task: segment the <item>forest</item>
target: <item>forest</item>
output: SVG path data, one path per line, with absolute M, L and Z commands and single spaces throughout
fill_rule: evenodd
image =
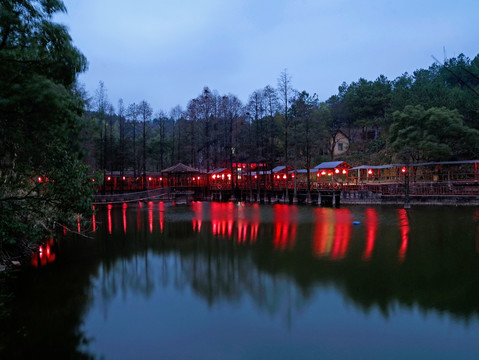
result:
M 180 162 L 204 170 L 230 166 L 235 162 L 267 163 L 269 168 L 286 164 L 298 169 L 312 167 L 322 161 L 335 160 L 334 149 L 340 133 L 349 139 L 348 150 L 339 158 L 353 165 L 369 164 L 374 165 L 395 162 L 441 161 L 475 159 L 479 155 L 479 55 L 472 60 L 461 54 L 442 63 L 435 60 L 428 69 L 418 69 L 411 74 L 405 73 L 392 81 L 380 74 L 375 80 L 360 79 L 349 84 L 343 83 L 338 87 L 338 92 L 325 100 L 320 100 L 317 95 L 294 89 L 291 75 L 285 69 L 278 77 L 276 86 L 268 85 L 252 92 L 245 105 L 233 94 L 222 95 L 206 87 L 183 108 L 178 105 L 168 113 L 161 110 L 155 113 L 147 101 L 125 105 L 120 98 L 116 107 L 108 101 L 106 85 L 100 81 L 94 96 L 90 97 L 84 90 L 80 91 L 87 106 L 83 119 L 82 142 L 86 161 L 92 168 L 110 171 L 159 171 Z

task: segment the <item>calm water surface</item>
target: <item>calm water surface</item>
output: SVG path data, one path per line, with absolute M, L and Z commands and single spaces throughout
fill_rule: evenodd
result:
M 479 211 L 474 208 L 419 207 L 408 210 L 392 207 L 344 207 L 337 209 L 301 206 L 195 202 L 190 206 L 174 206 L 156 202 L 98 209 L 90 237 L 68 236 L 57 243 L 46 244 L 34 260 L 35 268 L 14 275 L 2 285 L 2 324 L 0 346 L 2 359 L 43 357 L 71 359 L 83 358 L 138 359 L 479 359 Z

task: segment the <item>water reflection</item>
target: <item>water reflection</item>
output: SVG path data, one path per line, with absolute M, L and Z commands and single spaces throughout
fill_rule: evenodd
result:
M 406 254 L 408 246 L 409 236 L 409 232 L 410 230 L 408 216 L 407 211 L 404 209 L 399 209 L 398 211 L 399 223 L 399 227 L 401 234 L 401 241 L 399 250 L 398 257 L 400 261 L 404 261 Z
M 30 356 L 47 340 L 44 329 L 36 324 L 45 324 L 44 308 L 53 313 L 48 319 L 51 329 L 62 329 L 55 336 L 55 341 L 76 351 L 92 333 L 101 337 L 106 322 L 112 326 L 104 333 L 108 335 L 116 329 L 135 328 L 128 336 L 140 343 L 154 333 L 155 341 L 146 345 L 153 348 L 162 336 L 164 349 L 170 347 L 169 342 L 186 334 L 200 343 L 208 343 L 209 339 L 229 344 L 234 343 L 234 337 L 260 328 L 269 334 L 287 333 L 279 340 L 271 334 L 277 347 L 291 345 L 297 352 L 290 357 L 303 358 L 300 348 L 318 344 L 318 338 L 328 338 L 328 332 L 343 334 L 356 327 L 365 342 L 364 349 L 375 344 L 364 339 L 374 339 L 396 319 L 405 324 L 398 332 L 400 337 L 409 336 L 411 321 L 422 326 L 407 346 L 436 337 L 438 328 L 460 324 L 467 328 L 478 323 L 479 304 L 479 256 L 476 252 L 479 214 L 470 209 L 448 209 L 343 208 L 339 209 L 280 205 L 264 206 L 227 203 L 194 203 L 189 207 L 166 206 L 162 201 L 100 208 L 95 215 L 99 225 L 94 239 L 70 237 L 58 243 L 58 250 L 44 247 L 37 257 L 38 269 L 32 274 L 25 274 L 25 287 L 15 293 L 12 316 L 3 323 L 12 335 L 22 327 L 27 336 L 11 341 L 10 349 L 21 348 Z M 40 268 L 41 263 L 48 265 L 47 254 L 57 254 L 50 269 Z M 63 347 L 64 358 L 73 358 Z M 117 341 L 112 348 L 121 348 L 122 343 Z M 359 226 L 353 226 L 353 220 L 361 221 Z M 439 319 L 431 322 L 431 313 Z M 455 337 L 451 347 L 461 340 Z M 311 340 L 312 334 L 322 334 Z M 30 335 L 39 339 L 32 342 Z M 413 318 L 403 317 L 406 312 Z M 165 358 L 175 357 L 165 353 Z M 183 342 L 176 349 L 185 347 Z
M 274 230 L 273 241 L 275 249 L 285 250 L 293 248 L 296 240 L 297 226 L 297 206 L 282 205 L 276 204 L 273 208 L 274 220 Z
M 54 240 L 55 239 L 51 238 L 47 241 L 39 246 L 38 250 L 33 253 L 32 256 L 31 263 L 34 267 L 45 266 L 54 262 L 56 258 L 56 245 Z
M 316 256 L 321 257 L 329 256 L 333 260 L 339 260 L 345 257 L 347 252 L 352 233 L 352 217 L 349 209 L 339 209 L 319 208 L 315 210 L 315 217 L 316 229 L 314 233 L 313 244 L 313 251 Z

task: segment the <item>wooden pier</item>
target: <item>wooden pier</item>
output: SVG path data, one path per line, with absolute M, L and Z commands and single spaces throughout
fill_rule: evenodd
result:
M 123 193 L 105 194 L 106 195 L 96 194 L 94 200 L 94 205 L 107 204 L 118 204 L 136 202 L 160 201 L 173 202 L 177 204 L 187 204 L 194 200 L 194 191 L 183 189 L 181 191 L 177 191 L 168 187 L 162 187 L 144 191 Z

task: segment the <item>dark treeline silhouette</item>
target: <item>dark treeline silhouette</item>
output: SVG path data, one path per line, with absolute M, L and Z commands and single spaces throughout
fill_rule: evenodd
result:
M 101 81 L 95 96 L 90 99 L 84 94 L 88 107 L 84 120 L 83 141 L 88 163 L 94 168 L 109 171 L 132 171 L 138 176 L 146 171 L 158 171 L 180 162 L 202 170 L 233 166 L 234 162 L 267 163 L 269 170 L 279 164 L 308 169 L 320 162 L 335 159 L 335 150 L 340 134 L 348 139 L 347 150 L 340 158 L 356 165 L 363 163 L 375 164 L 399 161 L 465 160 L 477 157 L 479 138 L 479 98 L 477 89 L 479 85 L 479 55 L 472 60 L 462 54 L 457 57 L 446 60 L 444 64 L 434 63 L 427 69 L 418 69 L 411 74 L 405 73 L 392 81 L 381 75 L 373 81 L 362 78 L 350 84 L 341 83 L 336 94 L 321 102 L 316 95 L 294 89 L 291 75 L 285 70 L 279 75 L 276 88 L 269 86 L 253 91 L 245 105 L 233 94 L 222 95 L 206 87 L 183 108 L 177 106 L 168 113 L 161 111 L 155 113 L 146 101 L 125 106 L 121 98 L 116 111 L 107 99 L 105 86 Z

